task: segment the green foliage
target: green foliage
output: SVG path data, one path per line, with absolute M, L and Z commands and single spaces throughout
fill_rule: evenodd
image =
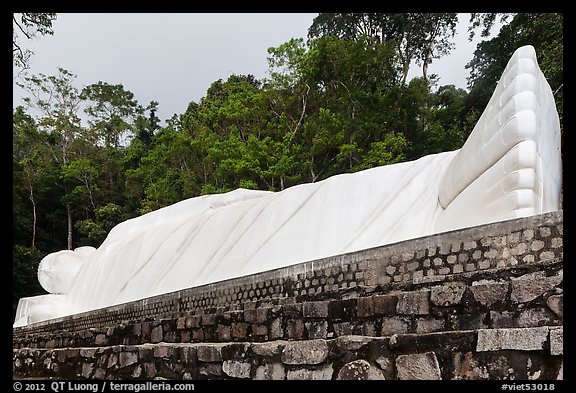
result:
M 44 294 L 46 293 L 40 285 L 37 278 L 37 274 L 38 264 L 44 254 L 37 249 L 23 246 L 19 244 L 14 244 L 12 256 L 12 276 L 13 298 L 13 313 L 15 313 L 18 302 L 20 298 Z
M 454 35 L 459 16 L 455 13 L 320 13 L 314 20 L 312 25 L 309 29 L 308 35 L 309 39 L 330 36 L 349 41 L 365 40 L 371 43 L 388 42 L 395 44 L 402 69 L 402 83 L 405 83 L 410 65 L 414 61 L 423 68 L 423 78 L 427 79 L 427 67 L 434 60 L 450 53 L 454 45 L 450 40 Z
M 508 60 L 516 49 L 524 45 L 531 45 L 535 48 L 538 58 L 539 65 L 555 95 L 554 97 L 556 102 L 562 129 L 563 116 L 563 15 L 558 13 L 519 13 L 514 15 L 509 24 L 503 26 L 498 35 L 490 40 L 481 42 L 478 46 L 471 61 L 465 66 L 471 70 L 468 82 L 470 90 L 467 106 L 476 110 L 485 107 Z
M 128 120 L 143 112 L 143 108 L 139 107 L 132 92 L 126 91 L 122 84 L 113 85 L 103 82 L 99 82 L 85 87 L 81 94 L 81 98 L 90 103 L 86 108 L 85 112 L 92 117 L 89 121 L 98 143 L 104 143 L 104 145 L 118 148 L 127 136 L 132 133 L 132 128 Z M 140 123 L 140 134 L 146 129 Z
M 23 70 L 29 68 L 29 61 L 33 52 L 28 49 L 23 48 L 21 41 L 22 34 L 27 39 L 32 39 L 38 35 L 53 35 L 52 23 L 57 17 L 56 13 L 13 13 L 13 64 Z
M 118 205 L 113 203 L 109 203 L 94 210 L 95 218 L 91 219 L 81 220 L 76 223 L 76 228 L 80 234 L 86 237 L 82 243 L 86 245 L 98 246 L 102 243 L 112 228 L 119 223 L 125 220 L 122 213 L 122 208 Z

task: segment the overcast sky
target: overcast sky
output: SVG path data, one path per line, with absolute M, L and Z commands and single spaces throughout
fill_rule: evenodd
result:
M 54 36 L 39 36 L 31 41 L 22 39 L 24 47 L 33 51 L 28 74 L 57 75 L 59 66 L 75 74 L 78 88 L 101 81 L 111 84 L 120 84 L 133 93 L 140 104 L 145 106 L 152 100 L 159 101 L 158 116 L 163 122 L 174 114 L 184 113 L 190 101 L 199 102 L 213 82 L 219 79 L 225 80 L 232 74 L 252 74 L 258 79 L 268 77 L 267 48 L 278 46 L 292 38 L 306 38 L 308 29 L 317 13 L 133 13 L 61 13 L 53 23 Z M 468 42 L 469 14 L 460 14 L 458 31 L 454 41 L 456 46 L 451 55 L 431 63 L 428 73 L 440 75 L 439 85 L 453 84 L 465 89 L 468 72 L 464 67 L 470 61 L 479 39 Z M 13 106 L 21 104 L 22 90 L 14 84 Z M 421 76 L 421 70 L 414 65 L 409 76 Z M 12 77 L 17 80 L 15 68 Z

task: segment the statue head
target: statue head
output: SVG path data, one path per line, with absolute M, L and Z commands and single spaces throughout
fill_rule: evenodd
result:
M 54 294 L 65 294 L 69 292 L 76 276 L 86 259 L 86 257 L 96 250 L 94 247 L 86 246 L 71 250 L 64 250 L 49 254 L 42 259 L 38 268 L 38 279 L 42 287 L 48 292 Z

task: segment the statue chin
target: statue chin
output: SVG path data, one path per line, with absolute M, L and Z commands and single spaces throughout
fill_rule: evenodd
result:
M 562 177 L 559 121 L 552 92 L 538 65 L 534 48 L 525 46 L 516 50 L 503 73 L 485 110 L 461 149 L 423 157 L 414 161 L 374 168 L 352 174 L 338 175 L 320 182 L 295 186 L 277 193 L 239 189 L 226 194 L 195 197 L 124 222 L 114 227 L 100 247 L 63 251 L 48 255 L 40 264 L 38 276 L 42 285 L 50 294 L 20 300 L 14 327 L 170 292 L 327 257 L 462 228 L 549 212 L 561 209 Z

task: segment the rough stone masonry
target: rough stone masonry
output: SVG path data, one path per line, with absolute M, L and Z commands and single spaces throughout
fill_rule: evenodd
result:
M 13 329 L 13 371 L 15 376 L 78 379 L 255 379 L 287 380 L 306 379 L 491 379 L 555 380 L 563 378 L 563 215 L 561 211 L 459 230 L 310 262 L 262 273 L 32 325 Z

